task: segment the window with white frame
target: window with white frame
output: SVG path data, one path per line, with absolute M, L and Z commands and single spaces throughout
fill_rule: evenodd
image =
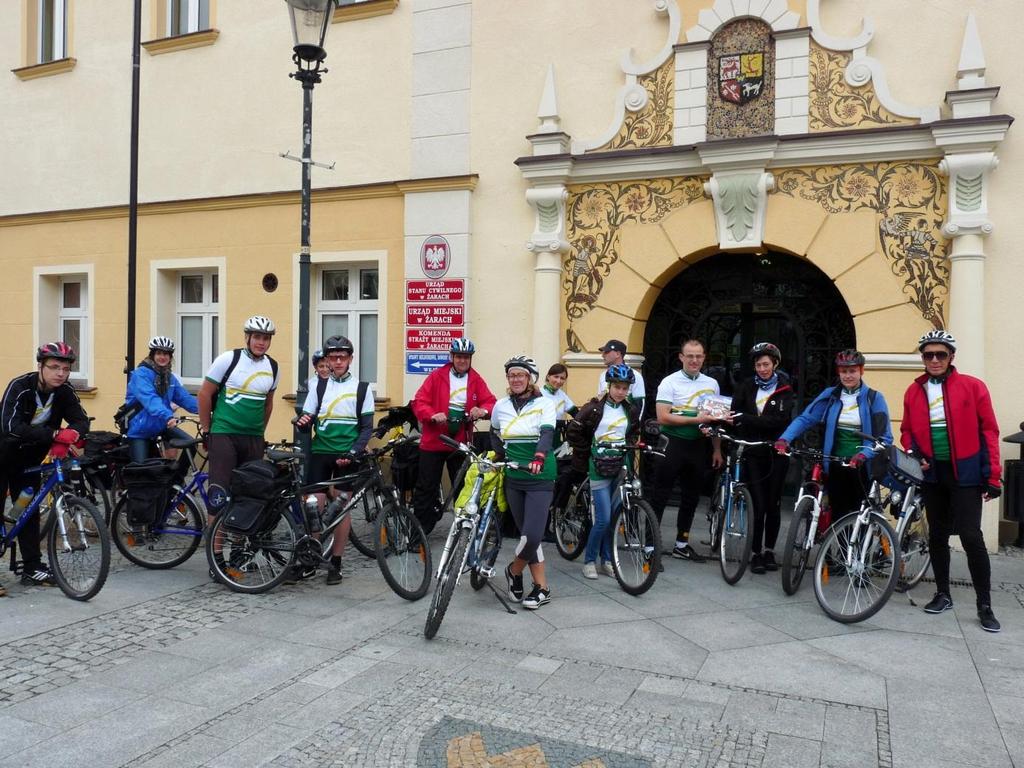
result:
M 351 369 L 356 378 L 374 383 L 378 381 L 378 365 L 379 271 L 376 262 L 318 265 L 316 281 L 316 324 L 312 336 L 319 346 L 332 335 L 344 335 L 353 342 L 356 352 Z
M 167 21 L 168 36 L 172 37 L 209 29 L 210 25 L 209 14 L 209 0 L 168 0 L 167 5 L 168 16 Z
M 36 267 L 34 271 L 36 301 L 35 306 L 34 335 L 37 345 L 60 340 L 67 343 L 75 349 L 77 358 L 72 367 L 71 382 L 77 386 L 89 386 L 92 351 L 91 283 L 92 265 L 81 265 L 85 270 L 79 273 L 77 265 L 71 267 Z
M 219 276 L 217 271 L 190 271 L 177 273 L 177 298 L 175 310 L 175 324 L 177 336 L 177 350 L 175 361 L 176 372 L 185 384 L 199 385 L 219 350 Z
M 77 358 L 72 367 L 72 377 L 84 378 L 84 361 L 87 357 L 89 341 L 88 336 L 88 298 L 87 281 L 85 276 L 69 276 L 61 278 L 58 295 L 58 334 L 61 340 L 70 345 L 77 353 Z
M 38 63 L 45 63 L 67 58 L 67 0 L 36 0 L 38 39 Z

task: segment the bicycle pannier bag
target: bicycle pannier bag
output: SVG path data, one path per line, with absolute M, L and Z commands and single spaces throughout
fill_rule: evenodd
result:
M 232 471 L 229 488 L 230 500 L 227 508 L 224 513 L 224 526 L 234 531 L 248 535 L 255 533 L 269 523 L 268 517 L 273 513 L 271 502 L 283 488 L 287 487 L 290 480 L 289 473 L 280 471 L 271 461 L 257 460 L 243 464 Z
M 152 525 L 166 509 L 172 490 L 172 485 L 175 472 L 175 462 L 162 459 L 151 459 L 141 463 L 129 463 L 122 470 L 122 477 L 126 491 L 127 516 L 130 526 Z

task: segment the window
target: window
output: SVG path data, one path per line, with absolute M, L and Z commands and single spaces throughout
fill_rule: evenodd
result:
M 37 63 L 45 63 L 66 58 L 67 54 L 67 34 L 66 30 L 67 14 L 66 0 L 37 0 L 38 40 L 38 48 Z
M 219 351 L 219 274 L 215 271 L 178 273 L 177 282 L 176 320 L 177 348 L 175 359 L 176 372 L 185 384 L 197 385 L 201 383 L 206 372 Z
M 76 349 L 77 358 L 72 367 L 71 382 L 78 387 L 88 386 L 90 382 L 93 352 L 92 305 L 91 289 L 93 284 L 92 265 L 35 267 L 34 338 L 35 346 L 60 339 Z
M 329 336 L 342 335 L 351 339 L 356 349 L 356 355 L 352 368 L 353 375 L 362 380 L 375 383 L 379 380 L 378 368 L 379 271 L 376 263 L 357 263 L 353 264 L 323 264 L 318 267 L 316 286 L 316 324 L 312 335 L 316 344 L 321 346 Z
M 86 300 L 85 277 L 63 278 L 60 283 L 59 318 L 59 338 L 79 352 L 79 359 L 72 365 L 72 374 L 82 374 L 82 357 L 86 344 L 86 321 L 88 316 Z
M 209 0 L 168 0 L 167 5 L 168 16 L 167 21 L 167 36 L 178 36 L 209 29 L 210 25 L 209 10 Z

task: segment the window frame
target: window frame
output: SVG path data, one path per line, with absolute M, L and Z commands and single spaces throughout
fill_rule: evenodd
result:
M 200 386 L 213 361 L 221 351 L 221 313 L 220 302 L 221 288 L 219 271 L 213 267 L 206 269 L 186 269 L 178 270 L 175 275 L 174 332 L 178 348 L 174 358 L 174 372 L 185 386 L 194 387 Z M 182 370 L 185 335 L 183 321 L 187 318 L 200 318 L 202 323 L 201 337 L 202 341 L 200 372 L 199 376 L 185 376 Z M 198 302 L 186 302 L 182 300 L 184 279 L 190 277 L 202 277 L 202 300 Z
M 95 353 L 94 343 L 95 306 L 94 293 L 96 285 L 94 264 L 90 263 L 33 267 L 33 335 L 32 362 L 35 367 L 35 351 L 41 344 L 62 339 L 64 321 L 74 319 L 79 321 L 80 341 L 76 349 L 78 370 L 72 372 L 69 381 L 77 389 L 87 389 L 94 385 L 95 379 L 94 357 Z M 79 308 L 64 308 L 64 285 L 73 282 L 82 283 Z
M 314 292 L 311 335 L 310 333 L 311 348 L 321 347 L 326 339 L 323 329 L 325 318 L 331 316 L 347 316 L 346 336 L 353 341 L 356 351 L 352 367 L 353 375 L 361 379 L 360 361 L 361 337 L 361 318 L 365 316 L 377 317 L 377 370 L 371 385 L 376 386 L 380 373 L 380 347 L 381 325 L 380 299 L 381 287 L 379 262 L 374 261 L 346 261 L 342 262 L 327 262 L 314 265 L 314 274 L 311 283 Z M 348 298 L 337 300 L 323 299 L 324 277 L 328 272 L 347 271 Z M 362 272 L 372 270 L 377 271 L 377 296 L 373 299 L 361 299 Z
M 210 0 L 167 0 L 167 12 L 165 20 L 166 37 L 175 37 L 209 30 L 211 26 L 210 15 Z M 177 20 L 180 15 L 181 3 L 187 3 L 188 16 L 187 29 L 174 31 Z M 206 4 L 207 23 L 205 27 L 201 26 L 202 12 L 202 5 Z
M 67 34 L 68 10 L 68 0 L 36 0 L 36 54 L 34 64 L 46 64 L 67 58 L 68 44 Z M 44 24 L 46 4 L 53 4 L 52 34 L 50 57 L 46 58 L 45 45 L 47 25 Z

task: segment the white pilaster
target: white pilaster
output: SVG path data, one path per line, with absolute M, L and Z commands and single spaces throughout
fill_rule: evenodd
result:
M 803 28 L 794 30 L 774 33 L 775 41 L 775 134 L 780 135 L 808 133 L 809 107 L 809 54 L 810 28 Z
M 707 117 L 707 75 L 709 43 L 704 42 L 677 46 L 675 50 L 675 84 L 674 145 L 683 146 L 704 142 L 707 137 L 706 129 Z
M 526 200 L 535 210 L 535 225 L 533 234 L 526 246 L 527 250 L 535 254 L 533 302 L 533 327 L 531 353 L 543 368 L 561 360 L 560 334 L 562 255 L 570 249 L 565 230 L 567 190 L 563 184 L 542 186 L 526 190 Z

